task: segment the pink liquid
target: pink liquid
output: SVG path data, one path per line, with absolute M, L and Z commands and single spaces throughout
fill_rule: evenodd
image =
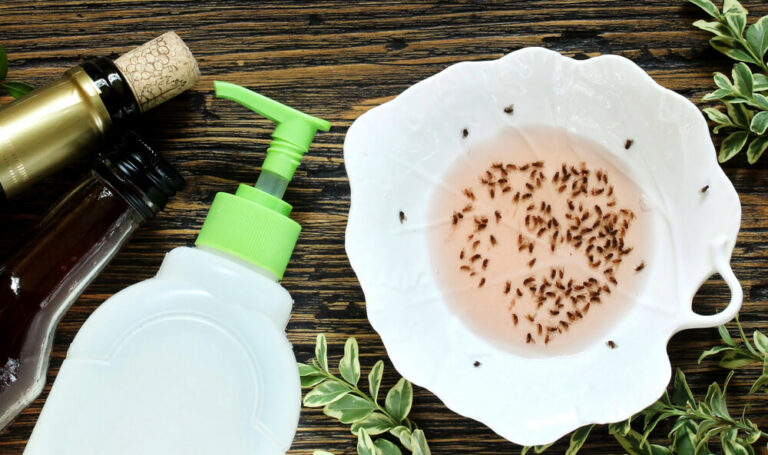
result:
M 608 161 L 609 153 L 596 143 L 552 128 L 541 127 L 506 131 L 496 139 L 469 150 L 465 157 L 451 166 L 432 198 L 432 218 L 436 223 L 430 239 L 434 271 L 447 303 L 476 334 L 507 350 L 530 357 L 542 357 L 574 353 L 596 342 L 610 343 L 605 334 L 610 326 L 629 311 L 646 280 L 652 234 L 651 218 L 641 207 L 641 191 L 634 182 Z

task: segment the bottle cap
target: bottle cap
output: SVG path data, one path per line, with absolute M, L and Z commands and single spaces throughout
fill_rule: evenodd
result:
M 217 96 L 237 102 L 260 114 L 276 123 L 261 173 L 255 187 L 241 184 L 235 194 L 217 193 L 196 241 L 196 245 L 205 245 L 228 253 L 266 269 L 279 279 L 283 276 L 301 229 L 300 225 L 288 217 L 293 207 L 281 198 L 303 156 L 308 150 L 317 131 L 328 131 L 331 126 L 329 122 L 306 114 L 237 85 L 218 81 L 214 83 Z
M 127 130 L 115 139 L 110 147 L 98 155 L 93 169 L 118 192 L 130 205 L 146 219 L 152 218 L 164 208 L 170 197 L 184 186 L 184 180 L 177 170 L 147 143 L 142 136 L 132 130 Z
M 193 86 L 200 78 L 200 73 L 196 60 L 187 46 L 175 32 L 168 32 L 132 50 L 115 60 L 115 64 L 126 80 L 138 103 L 141 112 L 145 112 L 173 98 Z

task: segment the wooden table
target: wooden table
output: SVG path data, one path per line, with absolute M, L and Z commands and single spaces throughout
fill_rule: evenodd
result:
M 273 126 L 229 101 L 213 99 L 212 80 L 219 79 L 241 84 L 333 122 L 331 133 L 319 134 L 286 196 L 304 230 L 283 283 L 297 301 L 287 333 L 301 362 L 310 358 L 316 333 L 328 333 L 331 351 L 337 360 L 345 337 L 355 335 L 360 342 L 364 369 L 386 354 L 379 338 L 366 321 L 364 297 L 344 252 L 344 232 L 350 196 L 341 153 L 344 135 L 351 122 L 365 111 L 391 98 L 414 83 L 459 61 L 493 59 L 525 46 L 543 46 L 580 59 L 611 52 L 631 58 L 663 85 L 698 103 L 712 87 L 711 72 L 730 69 L 731 62 L 708 48 L 708 35 L 693 28 L 690 23 L 704 16 L 694 7 L 677 0 L 474 2 L 435 1 L 419 3 L 326 1 L 320 2 L 177 1 L 164 3 L 144 0 L 89 2 L 78 0 L 7 1 L 0 3 L 0 40 L 11 60 L 10 78 L 40 85 L 91 55 L 115 55 L 171 29 L 184 37 L 199 61 L 204 78 L 192 91 L 146 115 L 141 126 L 153 143 L 178 165 L 189 183 L 158 218 L 143 226 L 63 319 L 56 335 L 48 381 L 50 385 L 78 328 L 102 301 L 126 286 L 153 276 L 167 250 L 192 243 L 215 193 L 255 179 Z M 768 158 L 750 168 L 742 156 L 725 167 L 741 196 L 743 207 L 742 230 L 732 263 L 745 288 L 745 303 L 742 318 L 747 328 L 766 325 L 761 309 L 768 299 L 768 198 Z M 515 454 L 519 449 L 482 425 L 453 413 L 429 392 L 418 388 L 412 416 L 425 430 L 434 453 Z M 88 168 L 82 161 L 1 208 L 0 247 L 8 247 Z M 717 341 L 716 331 L 712 329 L 687 331 L 674 337 L 668 346 L 673 365 L 685 369 L 697 394 L 727 374 L 710 361 L 697 366 L 697 356 Z M 354 441 L 347 429 L 316 410 L 304 410 L 292 453 L 307 454 L 318 448 L 341 454 L 355 454 Z M 0 454 L 21 454 L 46 397 L 47 391 L 0 437 Z M 700 312 L 713 312 L 727 301 L 728 293 L 722 282 L 713 281 L 704 286 L 696 300 Z M 604 428 L 596 429 L 582 453 L 605 454 L 622 452 Z M 733 410 L 741 409 L 752 373 L 738 374 L 731 387 Z M 759 424 L 768 425 L 768 407 L 763 397 L 748 412 Z M 761 0 L 747 1 L 753 16 L 768 14 L 768 4 Z M 397 378 L 389 363 L 384 385 L 392 385 Z M 563 443 L 552 448 L 550 453 L 564 453 Z

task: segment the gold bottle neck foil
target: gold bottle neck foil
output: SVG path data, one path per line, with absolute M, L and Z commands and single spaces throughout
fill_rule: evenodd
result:
M 12 197 L 42 178 L 56 171 L 68 163 L 90 153 L 104 144 L 106 133 L 112 125 L 112 120 L 100 97 L 100 91 L 93 81 L 80 66 L 65 72 L 62 78 L 0 109 L 0 182 L 7 198 Z

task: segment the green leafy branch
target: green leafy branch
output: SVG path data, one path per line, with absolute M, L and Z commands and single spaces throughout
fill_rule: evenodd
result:
M 0 47 L 0 86 L 10 95 L 15 98 L 19 98 L 34 89 L 34 87 L 27 83 L 21 82 L 14 82 L 12 81 L 4 82 L 8 74 L 9 64 L 7 56 L 1 45 Z
M 383 374 L 384 362 L 380 360 L 374 364 L 368 375 L 368 394 L 358 387 L 361 374 L 358 345 L 355 337 L 347 338 L 343 355 L 338 367 L 341 377 L 335 376 L 328 367 L 326 336 L 319 334 L 316 341 L 315 357 L 310 365 L 298 363 L 302 387 L 312 389 L 305 394 L 303 402 L 306 407 L 322 407 L 325 414 L 345 424 L 351 424 L 351 432 L 358 437 L 357 450 L 359 455 L 402 455 L 400 448 L 388 439 L 373 437 L 388 434 L 392 436 L 406 449 L 414 455 L 430 455 L 430 451 L 425 435 L 408 416 L 411 410 L 413 398 L 413 389 L 411 383 L 402 378 L 390 389 L 385 398 L 383 407 L 378 401 L 379 391 Z M 323 451 L 315 451 L 313 455 L 332 455 Z
M 757 330 L 753 331 L 753 343 L 750 343 L 737 317 L 736 322 L 740 340 L 735 341 L 730 335 L 726 327 L 718 327 L 723 344 L 706 351 L 700 356 L 699 363 L 705 358 L 716 355 L 723 354 L 719 361 L 719 365 L 724 368 L 735 370 L 749 365 L 762 364 L 762 373 L 754 383 L 749 394 L 753 394 L 768 386 L 768 336 Z
M 755 424 L 743 416 L 736 418 L 730 415 L 726 400 L 726 388 L 734 372 L 730 373 L 722 388 L 716 382 L 710 385 L 703 400 L 699 401 L 693 396 L 682 371 L 677 369 L 672 387 L 661 399 L 641 413 L 643 417 L 643 434 L 632 430 L 630 421 L 623 424 L 615 424 L 612 433 L 623 447 L 631 454 L 694 454 L 711 455 L 710 442 L 716 438 L 726 455 L 739 454 L 755 454 L 752 445 L 764 435 Z M 668 435 L 671 442 L 670 447 L 648 444 L 648 438 L 659 423 L 668 419 L 674 419 L 674 424 Z
M 750 390 L 751 395 L 768 386 L 768 337 L 760 331 L 754 331 L 751 344 L 737 318 L 735 323 L 740 337 L 734 341 L 726 327 L 718 327 L 723 344 L 708 350 L 701 355 L 699 362 L 710 356 L 721 355 L 719 366 L 732 370 L 722 387 L 716 383 L 710 385 L 703 400 L 697 400 L 690 390 L 683 372 L 677 369 L 671 387 L 656 403 L 626 421 L 609 425 L 608 431 L 629 455 L 713 455 L 710 444 L 716 441 L 722 449 L 724 455 L 755 455 L 754 444 L 768 435 L 745 417 L 746 407 L 740 417 L 730 415 L 726 399 L 726 389 L 735 370 L 749 365 L 763 364 L 762 373 Z M 566 455 L 575 455 L 584 443 L 594 425 L 581 428 L 572 434 Z M 667 435 L 669 446 L 650 444 L 649 438 L 660 423 L 669 420 L 672 426 Z M 532 447 L 536 453 L 543 453 L 549 446 Z M 633 427 L 633 420 L 643 422 Z M 523 455 L 531 448 L 524 448 Z
M 768 97 L 768 63 L 765 58 L 768 47 L 768 16 L 764 16 L 747 28 L 747 10 L 736 0 L 724 0 L 722 11 L 710 0 L 688 0 L 703 10 L 715 20 L 711 21 L 700 20 L 693 23 L 695 27 L 710 32 L 715 35 L 709 42 L 714 49 L 739 62 L 733 67 L 731 78 L 720 72 L 714 73 L 714 80 L 718 89 L 704 96 L 703 101 L 721 101 L 726 108 L 726 112 L 710 107 L 702 110 L 715 125 L 713 133 L 718 134 L 722 129 L 733 130 L 722 142 L 718 158 L 721 163 L 727 161 L 747 147 L 747 160 L 753 165 L 768 148 Z M 756 66 L 759 72 L 754 73 L 748 64 Z

